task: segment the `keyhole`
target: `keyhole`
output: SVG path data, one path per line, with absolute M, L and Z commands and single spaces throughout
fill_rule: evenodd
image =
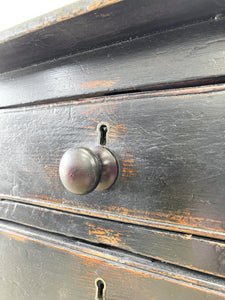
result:
M 107 144 L 108 136 L 109 128 L 107 124 L 100 123 L 98 127 L 99 135 L 99 141 L 100 145 L 105 146 Z
M 97 278 L 95 282 L 96 288 L 96 296 L 95 300 L 105 300 L 105 297 L 106 285 L 103 279 L 99 278 Z

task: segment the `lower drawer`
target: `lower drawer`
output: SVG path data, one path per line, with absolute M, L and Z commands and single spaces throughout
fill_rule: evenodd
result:
M 129 300 L 150 299 L 161 300 L 188 299 L 225 299 L 225 290 L 224 281 L 199 273 L 188 271 L 161 263 L 129 255 L 121 251 L 114 251 L 82 243 L 73 239 L 63 237 L 56 235 L 1 221 L 0 226 L 0 245 L 1 257 L 0 264 L 1 276 L 0 280 L 1 300 L 50 299 L 102 299 L 125 299 Z

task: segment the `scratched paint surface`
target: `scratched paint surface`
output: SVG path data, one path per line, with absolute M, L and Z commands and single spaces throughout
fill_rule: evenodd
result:
M 79 104 L 75 102 L 11 110 L 2 110 L 0 120 L 1 148 L 0 179 L 1 197 L 15 198 L 24 201 L 41 201 L 45 205 L 63 208 L 71 211 L 144 224 L 153 226 L 173 226 L 178 230 L 197 230 L 201 234 L 225 236 L 225 214 L 224 201 L 225 189 L 224 185 L 225 153 L 224 145 L 225 141 L 224 130 L 224 92 L 195 94 L 184 94 L 174 91 L 176 96 L 172 96 L 170 91 L 165 98 L 158 93 L 156 98 L 143 94 L 136 96 L 127 95 L 111 98 L 91 99 Z M 120 165 L 120 174 L 116 184 L 108 192 L 96 192 L 83 196 L 78 196 L 66 191 L 59 180 L 58 167 L 60 159 L 66 149 L 81 146 L 94 148 L 98 142 L 96 127 L 101 122 L 106 122 L 110 124 L 109 141 L 108 146 L 118 157 Z
M 0 33 L 0 43 L 4 43 L 10 40 L 30 33 L 63 21 L 82 15 L 109 5 L 111 5 L 119 2 L 123 0 L 80 0 L 63 7 L 55 10 L 49 13 L 39 17 L 33 19 L 9 29 L 5 30 Z
M 93 236 L 92 235 L 101 243 L 106 244 L 110 244 L 114 246 L 120 246 L 121 241 L 121 237 L 122 233 L 118 232 L 116 232 L 112 229 L 107 229 L 103 227 L 94 225 L 89 223 L 86 223 L 89 229 L 89 236 Z
M 204 280 L 200 277 L 184 272 L 181 275 L 179 270 L 170 272 L 162 266 L 156 266 L 147 260 L 141 260 L 134 257 L 125 255 L 121 259 L 119 254 L 115 252 L 109 251 L 102 252 L 100 248 L 95 247 L 89 248 L 83 243 L 76 243 L 67 239 L 61 239 L 51 234 L 46 234 L 28 229 L 20 231 L 18 226 L 15 232 L 12 226 L 4 226 L 0 228 L 0 242 L 1 258 L 0 262 L 1 276 L 0 284 L 2 300 L 15 299 L 19 300 L 34 299 L 94 299 L 96 291 L 95 286 L 95 282 L 96 278 L 103 278 L 106 284 L 106 299 L 136 300 L 141 299 L 169 300 L 176 299 L 192 299 L 201 300 L 208 299 L 212 300 L 225 298 L 224 287 L 219 280 L 213 283 L 209 281 L 210 277 Z
M 190 234 L 176 233 L 165 230 L 158 230 L 151 228 L 96 218 L 75 214 L 65 212 L 22 203 L 4 200 L 0 202 L 0 219 L 5 220 L 19 224 L 25 224 L 40 229 L 51 232 L 56 232 L 62 235 L 71 236 L 80 240 L 87 241 L 97 244 L 102 244 L 115 247 L 134 253 L 146 256 L 161 261 L 221 277 L 225 278 L 225 245 L 224 241 L 213 240 L 208 238 L 201 238 Z

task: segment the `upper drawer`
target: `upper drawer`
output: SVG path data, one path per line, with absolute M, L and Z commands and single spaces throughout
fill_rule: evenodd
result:
M 223 238 L 225 237 L 225 208 L 224 204 L 225 186 L 225 146 L 224 85 L 162 92 L 156 92 L 91 99 L 78 102 L 70 102 L 5 110 L 1 110 L 0 125 L 1 144 L 0 153 L 0 190 L 2 198 L 11 198 L 75 212 L 145 225 L 153 226 Z M 108 147 L 117 154 L 120 164 L 120 174 L 116 184 L 110 190 L 103 192 L 93 192 L 84 196 L 79 196 L 65 190 L 60 181 L 58 173 L 59 162 L 65 150 L 71 147 L 95 147 L 98 141 L 96 128 L 101 121 L 107 122 L 110 127 Z

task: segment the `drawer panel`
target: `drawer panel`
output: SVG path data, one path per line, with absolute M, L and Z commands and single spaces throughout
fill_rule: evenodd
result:
M 100 278 L 104 282 L 106 299 L 136 300 L 141 299 L 154 299 L 158 300 L 169 299 L 194 299 L 198 300 L 209 299 L 225 299 L 225 292 L 223 281 L 202 275 L 197 275 L 193 272 L 188 273 L 143 259 L 132 257 L 120 252 L 111 251 L 83 244 L 77 241 L 55 236 L 51 234 L 11 225 L 1 222 L 0 227 L 0 242 L 1 258 L 0 263 L 1 275 L 0 284 L 2 300 L 49 299 L 95 299 L 96 291 L 95 281 Z
M 176 230 L 223 238 L 225 237 L 225 208 L 224 204 L 225 186 L 225 150 L 224 85 L 171 91 L 147 93 L 90 99 L 82 101 L 7 110 L 1 110 L 0 127 L 1 142 L 0 155 L 0 189 L 2 198 L 10 198 L 79 213 L 139 224 Z M 101 121 L 109 123 L 110 127 L 108 147 L 116 154 L 120 162 L 120 174 L 116 184 L 107 192 L 93 192 L 84 196 L 78 196 L 65 190 L 60 181 L 58 173 L 59 162 L 65 150 L 73 146 L 93 148 L 98 144 L 96 128 Z

